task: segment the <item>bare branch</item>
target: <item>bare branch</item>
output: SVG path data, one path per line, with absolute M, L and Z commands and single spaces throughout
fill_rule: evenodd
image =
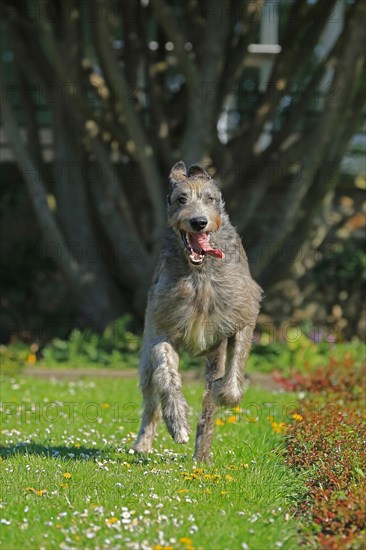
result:
M 94 121 L 98 128 L 109 132 L 113 137 L 122 147 L 125 141 L 125 135 L 112 119 L 105 116 L 100 116 L 95 110 L 91 110 L 86 102 L 81 96 L 80 86 L 76 83 L 70 82 L 70 77 L 66 69 L 63 57 L 59 50 L 59 46 L 54 36 L 52 26 L 49 21 L 42 19 L 40 24 L 37 27 L 37 31 L 42 37 L 44 42 L 44 46 L 52 60 L 52 69 L 51 73 L 54 79 L 53 84 L 58 87 L 58 92 L 62 91 L 62 97 L 67 97 L 65 105 L 74 116 L 82 115 L 85 121 Z M 76 84 L 73 89 L 69 90 L 68 85 Z
M 216 132 L 217 119 L 221 110 L 221 100 L 222 78 L 224 67 L 224 56 L 229 28 L 230 17 L 222 17 L 221 9 L 207 9 L 206 23 L 201 42 L 201 61 L 200 68 L 201 86 L 200 93 L 190 94 L 189 99 L 184 133 L 180 145 L 181 156 L 189 163 L 202 162 L 209 155 Z M 216 3 L 215 8 L 220 6 Z
M 151 261 L 139 236 L 132 214 L 130 205 L 126 195 L 119 184 L 116 171 L 113 171 L 106 149 L 99 139 L 91 139 L 91 146 L 101 172 L 102 178 L 92 178 L 91 183 L 92 192 L 95 199 L 94 203 L 113 248 L 118 267 L 121 277 L 121 281 L 126 281 L 132 289 L 137 283 L 142 284 L 146 271 L 150 269 Z M 126 262 L 121 252 L 121 239 L 122 235 L 125 242 L 133 245 L 134 261 Z
M 34 162 L 22 141 L 16 122 L 15 116 L 9 103 L 5 96 L 3 98 L 3 118 L 5 130 L 18 162 L 18 165 L 24 177 L 43 235 L 57 247 L 58 252 L 55 259 L 60 269 L 64 274 L 66 278 L 72 286 L 79 288 L 80 282 L 80 269 L 78 264 L 69 250 L 50 210 L 47 199 L 46 186 Z
M 305 34 L 302 39 L 298 36 L 294 42 L 292 48 L 283 48 L 276 60 L 266 91 L 257 107 L 255 115 L 251 123 L 242 145 L 242 154 L 249 158 L 258 154 L 257 141 L 262 132 L 267 121 L 271 119 L 276 109 L 291 78 L 292 82 L 296 81 L 301 66 L 306 62 L 308 57 L 312 52 L 324 28 L 324 24 L 334 7 L 336 0 L 328 0 L 314 6 L 306 16 L 313 25 L 308 26 L 304 25 L 304 30 Z M 300 65 L 297 57 L 301 55 L 302 61 Z
M 240 79 L 247 62 L 248 51 L 247 50 L 248 45 L 253 41 L 257 30 L 264 4 L 264 0 L 255 0 L 255 2 L 249 2 L 246 8 L 246 12 L 243 18 L 240 22 L 240 31 L 229 46 L 226 55 L 226 65 L 224 71 L 222 98 L 226 95 Z
M 129 151 L 137 161 L 143 174 L 148 195 L 152 204 L 156 222 L 155 231 L 156 242 L 160 240 L 164 226 L 164 202 L 162 196 L 161 177 L 154 159 L 154 151 L 146 138 L 143 126 L 133 105 L 127 102 L 127 94 L 129 87 L 122 68 L 118 65 L 112 45 L 106 17 L 109 4 L 100 0 L 99 4 L 104 8 L 99 12 L 99 16 L 94 18 L 95 22 L 94 29 L 96 43 L 105 77 L 114 93 L 116 100 L 116 108 L 125 124 L 131 140 L 128 146 Z
M 345 43 L 349 33 L 344 30 L 340 35 L 325 59 L 319 64 L 306 88 L 301 94 L 300 100 L 293 112 L 278 133 L 274 134 L 271 144 L 258 157 L 255 162 L 255 166 L 265 166 L 272 162 L 275 163 L 282 162 L 286 158 L 286 162 L 290 162 L 287 152 L 282 159 L 281 150 L 281 145 L 288 136 L 298 120 L 303 116 L 307 108 L 326 69 L 334 63 L 334 59 L 341 51 Z M 275 182 L 265 174 L 256 181 L 256 185 L 245 194 L 242 203 L 241 214 L 242 222 L 240 228 L 243 232 L 251 221 L 255 213 L 256 207 L 262 199 L 268 187 Z M 237 157 L 241 156 L 241 149 L 239 143 L 232 146 L 233 155 Z M 310 147 L 311 141 L 307 139 L 306 140 Z M 292 149 L 289 154 L 294 157 Z M 250 173 L 247 178 L 250 180 Z M 345 29 L 349 26 L 346 24 Z
M 146 23 L 141 17 L 141 31 L 145 57 L 146 61 L 145 69 L 146 77 L 147 95 L 149 98 L 149 106 L 152 116 L 152 132 L 155 137 L 159 139 L 160 146 L 157 149 L 157 153 L 161 152 L 162 161 L 165 167 L 167 174 L 170 169 L 173 157 L 173 152 L 170 143 L 170 125 L 165 106 L 164 89 L 159 79 L 160 75 L 156 71 L 155 59 L 156 55 L 150 51 L 147 44 L 148 40 L 147 34 Z
M 24 35 L 19 30 L 19 29 L 11 19 L 7 25 L 7 33 L 11 47 L 13 51 L 19 67 L 29 83 L 38 87 L 39 92 L 44 91 L 48 96 L 53 84 L 51 77 L 52 71 L 50 70 L 46 71 L 45 73 L 38 68 L 41 64 L 39 56 L 34 56 L 28 47 L 26 47 Z
M 185 48 L 185 38 L 174 14 L 171 6 L 166 3 L 165 0 L 151 0 L 151 4 L 157 19 L 167 37 L 174 45 L 174 53 L 178 60 L 180 66 L 186 78 L 188 87 L 193 95 L 199 94 L 201 81 L 196 65 L 191 60 Z
M 142 47 L 139 33 L 138 24 L 137 24 L 141 7 L 140 2 L 127 2 L 121 2 L 122 14 L 123 35 L 125 46 L 124 45 L 125 72 L 127 81 L 135 86 L 137 85 L 137 72 L 141 59 L 140 59 Z
M 303 164 L 303 169 L 300 177 L 294 179 L 290 186 L 283 204 L 283 208 L 279 214 L 279 220 L 277 226 L 265 235 L 264 242 L 271 240 L 280 246 L 293 229 L 298 217 L 301 204 L 308 191 L 313 184 L 319 184 L 322 162 L 332 144 L 334 131 L 338 123 L 340 113 L 353 101 L 352 94 L 349 94 L 349 82 L 353 82 L 355 76 L 359 71 L 365 56 L 358 46 L 364 42 L 366 33 L 364 25 L 364 18 L 366 10 L 366 5 L 360 2 L 356 6 L 352 18 L 349 22 L 348 29 L 349 38 L 340 56 L 336 62 L 335 73 L 333 83 L 334 88 L 337 92 L 337 101 L 330 102 L 316 128 L 314 138 L 317 148 L 308 148 L 302 160 Z M 262 257 L 256 265 L 256 269 L 260 272 L 264 269 L 268 260 Z

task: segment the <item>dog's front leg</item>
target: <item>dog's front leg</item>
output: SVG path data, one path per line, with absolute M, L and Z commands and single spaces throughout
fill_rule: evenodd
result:
M 228 341 L 225 376 L 214 381 L 213 386 L 213 393 L 216 404 L 226 406 L 233 406 L 239 404 L 243 396 L 244 390 L 244 370 L 248 358 L 253 336 L 254 327 L 247 326 L 228 339 Z
M 145 338 L 142 354 L 140 372 L 140 388 L 143 394 L 144 402 L 144 408 L 141 427 L 134 447 L 135 451 L 146 452 L 151 450 L 157 427 L 160 417 L 159 398 L 161 402 L 163 417 L 169 432 L 177 443 L 187 443 L 189 439 L 188 407 L 181 390 L 181 378 L 178 372 L 179 357 L 173 346 L 164 339 L 153 338 L 149 340 Z
M 166 424 L 168 430 L 176 443 L 188 443 L 190 429 L 188 421 L 188 406 L 186 401 L 183 396 L 181 388 L 181 377 L 178 371 L 179 361 L 179 357 L 175 349 L 169 342 L 164 341 L 154 345 L 151 351 L 152 375 L 153 384 L 159 394 L 161 401 L 163 418 Z
M 186 401 L 183 396 L 181 386 L 181 377 L 178 371 L 179 361 L 179 357 L 173 346 L 168 341 L 163 341 L 154 345 L 151 350 L 151 363 L 153 384 L 159 394 L 161 402 L 163 418 L 166 424 L 168 430 L 176 443 L 188 443 L 190 429 L 188 421 L 188 406 Z
M 158 392 L 153 381 L 152 374 L 153 374 L 151 358 L 151 347 L 149 339 L 144 334 L 144 340 L 141 354 L 140 367 L 139 371 L 140 375 L 140 387 L 143 397 L 143 410 L 141 426 L 138 435 L 137 439 L 133 447 L 138 452 L 150 452 L 152 448 L 154 438 L 155 438 L 157 427 L 161 417 L 159 398 Z

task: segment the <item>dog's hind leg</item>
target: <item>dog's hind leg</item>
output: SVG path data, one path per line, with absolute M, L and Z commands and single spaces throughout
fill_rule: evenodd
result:
M 217 405 L 232 406 L 237 405 L 241 400 L 243 396 L 245 387 L 244 370 L 248 358 L 253 336 L 254 327 L 247 326 L 228 339 L 228 344 L 226 364 L 226 370 L 223 377 L 214 381 L 213 386 L 213 392 L 215 401 Z
M 224 340 L 216 352 L 208 356 L 206 367 L 206 387 L 203 399 L 203 406 L 202 413 L 197 426 L 195 449 L 193 458 L 197 460 L 206 462 L 210 461 L 211 455 L 211 448 L 214 431 L 214 422 L 217 409 L 212 390 L 215 378 L 222 377 L 225 369 L 226 349 L 227 340 Z

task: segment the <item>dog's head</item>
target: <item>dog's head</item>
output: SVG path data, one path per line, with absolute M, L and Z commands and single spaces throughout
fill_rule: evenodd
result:
M 220 249 L 215 248 L 213 234 L 220 228 L 222 221 L 221 215 L 224 211 L 224 205 L 221 194 L 215 182 L 204 169 L 196 165 L 191 166 L 187 172 L 185 164 L 181 160 L 172 168 L 169 178 L 171 189 L 168 198 L 168 213 L 169 223 L 180 240 L 184 250 L 191 264 L 199 267 L 204 261 L 207 254 L 216 258 L 223 258 L 224 254 Z

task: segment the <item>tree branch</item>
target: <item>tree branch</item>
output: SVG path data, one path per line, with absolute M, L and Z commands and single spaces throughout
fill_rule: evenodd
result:
M 137 72 L 140 61 L 140 56 L 142 47 L 137 24 L 141 7 L 140 2 L 121 2 L 123 34 L 125 46 L 124 47 L 125 71 L 127 80 L 131 85 L 138 86 L 137 77 Z
M 145 67 L 146 73 L 147 96 L 149 97 L 149 106 L 152 117 L 152 132 L 159 140 L 160 145 L 157 149 L 157 153 L 161 152 L 162 162 L 167 173 L 170 169 L 173 161 L 173 153 L 170 144 L 170 128 L 169 119 L 164 108 L 165 101 L 163 88 L 158 79 L 159 75 L 156 72 L 154 64 L 155 64 L 154 53 L 149 50 L 148 45 L 148 39 L 145 21 L 141 18 L 141 29 L 145 58 L 147 62 Z
M 187 82 L 188 87 L 192 95 L 200 94 L 201 79 L 196 66 L 191 60 L 185 48 L 185 38 L 174 14 L 171 6 L 166 3 L 165 0 L 151 0 L 151 4 L 155 15 L 164 32 L 167 37 L 174 45 L 174 51 Z
M 228 47 L 226 55 L 226 61 L 223 78 L 222 99 L 237 84 L 241 77 L 244 69 L 246 67 L 248 54 L 247 47 L 254 39 L 260 18 L 257 16 L 262 13 L 265 0 L 256 0 L 253 2 L 249 2 L 246 8 L 246 12 L 240 24 L 240 30 L 237 36 L 232 40 L 232 44 Z
M 353 100 L 352 94 L 349 94 L 349 82 L 352 82 L 362 66 L 365 55 L 360 49 L 360 45 L 365 41 L 365 34 L 364 19 L 366 12 L 366 5 L 361 2 L 357 3 L 348 27 L 349 38 L 336 63 L 333 85 L 338 95 L 337 101 L 330 102 L 321 120 L 316 127 L 314 145 L 307 150 L 303 159 L 303 169 L 300 177 L 294 179 L 290 186 L 281 211 L 279 215 L 279 221 L 276 227 L 271 229 L 262 242 L 272 241 L 281 246 L 286 238 L 293 230 L 297 220 L 301 203 L 312 185 L 321 183 L 321 173 L 322 163 L 327 156 L 328 149 L 332 147 L 335 130 L 338 124 L 339 115 Z M 260 273 L 266 267 L 267 259 L 262 257 L 256 265 L 256 270 Z
M 97 3 L 103 8 L 98 13 L 98 17 L 93 18 L 95 23 L 94 27 L 95 39 L 105 78 L 109 84 L 116 98 L 116 109 L 125 124 L 131 140 L 127 147 L 129 151 L 137 161 L 143 174 L 147 192 L 153 208 L 155 219 L 155 240 L 158 247 L 163 232 L 165 215 L 164 211 L 161 184 L 161 177 L 155 162 L 153 149 L 146 138 L 143 127 L 132 104 L 127 103 L 127 93 L 129 88 L 122 68 L 118 66 L 115 54 L 111 44 L 106 15 L 108 8 L 108 4 L 101 0 Z
M 95 199 L 94 203 L 109 239 L 112 245 L 122 283 L 126 281 L 132 290 L 137 283 L 142 284 L 146 271 L 151 269 L 151 261 L 140 238 L 131 211 L 129 202 L 118 181 L 116 172 L 113 170 L 105 147 L 97 137 L 91 140 L 91 146 L 101 172 L 97 178 L 93 178 L 91 182 L 92 193 Z M 128 265 L 121 253 L 121 239 L 122 235 L 126 244 L 132 244 L 135 258 Z
M 100 116 L 95 110 L 91 110 L 86 102 L 82 97 L 79 82 L 70 82 L 70 77 L 65 69 L 65 65 L 63 57 L 59 50 L 59 46 L 54 36 L 52 27 L 49 21 L 42 19 L 37 26 L 37 31 L 43 38 L 45 48 L 52 60 L 52 70 L 46 74 L 52 74 L 54 78 L 53 85 L 58 87 L 57 91 L 61 93 L 63 98 L 67 98 L 65 105 L 73 116 L 83 115 L 84 121 L 93 121 L 100 130 L 108 131 L 115 140 L 120 144 L 122 149 L 125 142 L 125 135 L 121 130 L 114 122 L 112 116 Z M 75 85 L 72 89 L 68 88 L 69 84 Z
M 324 28 L 324 24 L 334 7 L 336 0 L 328 0 L 313 6 L 306 17 L 313 24 L 308 27 L 302 25 L 304 37 L 297 36 L 292 48 L 283 48 L 281 52 L 276 59 L 270 79 L 266 90 L 256 110 L 254 118 L 251 122 L 249 130 L 244 138 L 242 146 L 242 154 L 247 158 L 251 158 L 257 156 L 257 141 L 262 132 L 265 125 L 272 117 L 283 95 L 290 78 L 295 82 L 302 67 L 313 50 Z M 298 60 L 298 55 L 301 55 L 301 65 Z
M 44 237 L 47 237 L 48 242 L 52 242 L 56 247 L 58 252 L 55 256 L 55 261 L 71 285 L 79 289 L 80 283 L 80 268 L 67 246 L 50 210 L 47 199 L 46 186 L 34 162 L 22 141 L 21 136 L 16 123 L 15 116 L 9 103 L 5 96 L 3 98 L 3 120 L 6 133 L 16 156 L 19 166 L 24 178 Z
M 282 160 L 279 154 L 280 146 L 290 134 L 297 121 L 301 119 L 305 112 L 327 67 L 330 67 L 334 62 L 334 58 L 338 56 L 344 46 L 349 33 L 344 30 L 339 37 L 325 59 L 319 64 L 306 88 L 302 93 L 299 103 L 293 108 L 293 112 L 285 122 L 279 132 L 273 135 L 272 141 L 268 148 L 263 151 L 256 160 L 255 166 L 265 166 L 269 163 L 275 164 Z M 244 231 L 249 225 L 255 213 L 257 206 L 262 199 L 268 187 L 274 182 L 265 174 L 256 181 L 256 185 L 243 195 L 241 213 L 242 222 L 240 226 L 241 231 Z M 235 157 L 240 156 L 241 152 L 237 147 L 232 151 Z M 251 174 L 247 173 L 248 180 L 251 180 Z M 349 28 L 347 23 L 345 29 Z
M 224 67 L 224 55 L 228 32 L 229 17 L 223 18 L 217 4 L 213 9 L 208 9 L 204 34 L 201 47 L 201 63 L 200 67 L 201 89 L 199 94 L 190 95 L 184 133 L 180 145 L 181 155 L 188 163 L 201 162 L 206 159 L 212 147 L 214 136 L 217 132 L 216 126 L 219 113 L 221 109 L 221 99 L 222 78 Z

